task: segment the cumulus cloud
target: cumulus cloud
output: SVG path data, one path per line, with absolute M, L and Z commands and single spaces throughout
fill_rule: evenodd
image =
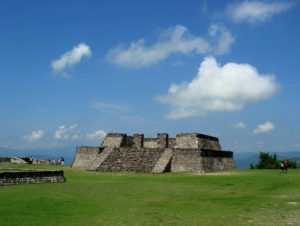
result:
M 97 130 L 99 131 L 96 131 L 93 133 L 86 134 L 86 138 L 92 140 L 100 138 L 104 138 L 106 135 L 107 134 L 103 131 L 101 130 Z
M 264 123 L 259 125 L 258 126 L 257 128 L 253 130 L 254 135 L 255 134 L 266 133 L 274 130 L 275 128 L 274 124 L 269 121 L 268 121 Z
M 184 82 L 178 85 L 174 84 L 170 85 L 167 95 L 154 97 L 156 102 L 170 105 L 172 111 L 165 117 L 172 119 L 185 118 L 187 117 L 202 116 L 209 112 L 222 111 L 232 111 L 241 110 L 247 102 L 255 102 L 272 97 L 279 90 L 279 85 L 276 81 L 274 75 L 269 75 L 259 74 L 255 67 L 247 64 L 228 63 L 222 66 L 216 62 L 215 58 L 211 57 L 207 57 L 201 64 L 197 76 L 190 82 Z
M 271 18 L 274 14 L 279 14 L 290 9 L 294 4 L 290 2 L 276 1 L 267 2 L 265 1 L 250 1 L 246 0 L 238 4 L 232 4 L 228 6 L 227 10 L 227 14 L 232 20 L 236 22 L 240 22 L 244 21 L 252 23 L 261 22 L 263 22 Z
M 51 62 L 51 66 L 53 70 L 57 73 L 62 71 L 66 68 L 68 67 L 72 67 L 74 65 L 79 63 L 83 57 L 91 57 L 92 53 L 89 46 L 83 43 L 81 43 L 76 46 L 74 46 L 72 50 L 65 53 L 58 59 Z M 65 73 L 63 73 L 64 78 L 69 76 Z
M 44 134 L 45 133 L 41 130 L 36 130 L 38 131 L 32 131 L 30 135 L 24 137 L 24 139 L 30 142 L 36 141 L 42 138 Z
M 77 127 L 79 125 L 75 124 L 73 124 L 69 126 L 63 125 L 57 128 L 55 132 L 54 138 L 60 140 L 66 140 L 70 137 L 70 133 L 74 132 L 74 131 Z
M 230 46 L 234 41 L 234 39 L 229 31 L 222 24 L 213 24 L 209 32 L 210 37 L 213 41 L 213 44 L 201 37 L 197 37 L 189 33 L 187 28 L 181 25 L 175 26 L 163 31 L 160 35 L 159 39 L 155 44 L 148 46 L 145 45 L 145 40 L 141 39 L 137 41 L 133 41 L 127 49 L 123 45 L 110 49 L 106 57 L 107 60 L 120 66 L 138 68 L 151 65 L 165 59 L 170 55 L 175 53 L 188 54 L 193 52 L 197 54 L 213 54 L 220 55 L 229 51 Z
M 248 127 L 242 122 L 240 122 L 235 124 L 234 123 L 233 127 L 239 129 L 244 129 Z

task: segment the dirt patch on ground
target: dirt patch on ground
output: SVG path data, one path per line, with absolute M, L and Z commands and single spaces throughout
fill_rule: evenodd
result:
M 226 172 L 219 171 L 217 172 L 210 172 L 197 174 L 197 175 L 208 176 L 225 176 L 238 175 L 242 173 L 239 172 L 233 172 L 229 171 L 231 172 L 225 171 Z

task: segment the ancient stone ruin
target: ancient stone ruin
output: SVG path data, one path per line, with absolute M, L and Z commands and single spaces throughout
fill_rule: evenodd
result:
M 124 171 L 135 172 L 153 172 L 151 173 L 176 172 L 201 173 L 211 171 L 229 169 L 235 168 L 232 151 L 222 151 L 218 138 L 198 133 L 185 133 L 177 134 L 176 138 L 169 138 L 167 133 L 159 133 L 156 138 L 144 138 L 144 134 L 133 134 L 133 137 L 123 133 L 108 133 L 105 138 L 100 147 L 81 146 L 76 148 L 76 154 L 71 168 L 86 168 L 89 170 L 104 172 L 120 172 Z
M 27 169 L 11 168 L 7 169 L 3 168 L 0 168 L 0 186 L 4 186 L 22 184 L 33 184 L 51 182 L 49 183 L 61 182 L 65 182 L 66 180 L 64 176 L 64 171 L 60 170 L 43 170 Z
M 1 163 L 8 164 L 25 164 L 42 165 L 51 165 L 51 161 L 49 160 L 32 159 L 32 161 L 31 163 L 29 157 L 4 157 L 0 156 L 0 165 Z

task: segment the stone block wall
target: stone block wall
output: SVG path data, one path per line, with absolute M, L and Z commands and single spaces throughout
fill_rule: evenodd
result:
M 109 155 L 97 169 L 97 171 L 108 172 L 120 172 L 124 171 L 135 172 L 151 172 L 152 170 L 164 151 L 164 149 L 152 149 L 144 148 L 140 149 L 132 148 L 115 148 L 113 152 Z
M 21 184 L 32 184 L 50 182 L 65 182 L 66 180 L 64 176 L 64 172 L 61 170 L 54 171 L 44 170 L 39 171 L 35 170 L 30 170 L 32 171 L 14 171 L 0 172 L 0 186 L 14 185 Z
M 206 135 L 197 133 L 181 133 L 176 135 L 176 143 L 175 147 L 178 148 L 182 148 L 189 149 L 189 148 L 193 149 L 198 148 L 216 150 L 222 150 L 218 138 L 216 137 Z
M 200 148 L 214 150 L 222 150 L 221 146 L 217 137 L 208 136 L 206 135 L 200 134 L 199 136 L 198 134 L 199 144 L 200 144 L 199 147 Z
M 144 148 L 157 148 L 157 138 L 144 138 Z
M 181 133 L 176 135 L 176 144 L 175 148 L 193 149 L 196 149 L 200 147 L 200 141 L 197 137 L 197 134 L 193 133 Z
M 139 148 L 143 148 L 144 144 L 144 134 L 133 134 L 133 142 L 136 148 L 141 149 Z
M 175 148 L 176 144 L 176 138 L 169 138 L 168 141 L 168 148 Z
M 171 172 L 186 172 L 197 173 L 201 173 L 203 172 L 201 159 L 202 159 L 201 155 L 201 151 L 198 149 L 192 149 L 194 150 L 188 149 L 174 149 L 173 152 L 171 164 Z
M 174 149 L 172 158 L 171 167 L 171 172 L 183 172 L 202 173 L 210 171 L 220 170 L 227 169 L 234 169 L 235 165 L 233 159 L 233 153 L 230 151 L 206 150 L 208 149 Z
M 104 147 L 124 147 L 126 144 L 127 139 L 127 135 L 123 133 L 108 133 L 105 138 L 101 146 Z
M 73 161 L 72 168 L 88 168 L 95 159 L 99 157 L 104 148 L 102 147 L 96 147 L 83 146 L 79 147 L 76 147 L 76 153 L 75 157 Z
M 157 144 L 158 148 L 167 148 L 168 146 L 168 134 L 164 133 L 158 133 L 157 136 Z

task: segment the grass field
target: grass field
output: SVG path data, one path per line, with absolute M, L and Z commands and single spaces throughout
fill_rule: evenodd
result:
M 158 175 L 129 173 L 98 173 L 64 167 L 39 166 L 39 168 L 64 169 L 67 182 L 63 183 L 28 184 L 4 187 L 0 187 L 0 225 L 300 225 L 300 170 L 291 170 L 286 174 L 282 174 L 277 170 L 236 170 L 211 173 L 204 175 L 198 175 L 167 173 Z M 9 165 L 1 164 L 0 168 L 16 167 L 37 168 L 36 166 Z

